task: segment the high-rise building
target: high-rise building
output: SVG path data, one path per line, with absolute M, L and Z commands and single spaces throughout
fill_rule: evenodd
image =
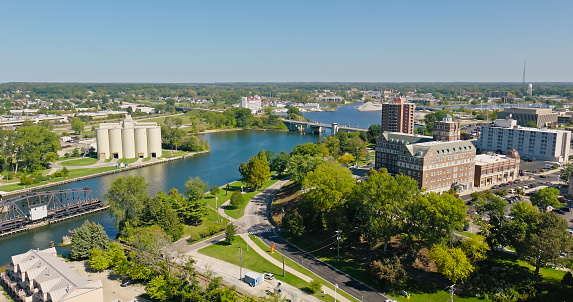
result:
M 381 123 L 381 128 L 382 132 L 386 131 L 391 132 L 399 132 L 413 134 L 414 128 L 414 118 L 415 104 L 411 103 L 406 103 L 404 98 L 394 98 L 392 101 L 382 104 Z
M 455 141 L 460 140 L 460 126 L 459 122 L 453 120 L 451 116 L 448 114 L 440 121 L 435 121 L 434 124 L 433 136 L 434 140 L 439 141 Z
M 486 126 L 482 127 L 480 137 L 475 143 L 480 150 L 488 150 L 506 153 L 514 148 L 518 152 L 522 158 L 537 159 L 559 162 L 567 162 L 569 157 L 570 151 L 571 132 L 569 131 L 550 129 L 542 129 L 517 126 L 516 121 L 511 119 L 498 119 L 493 126 Z

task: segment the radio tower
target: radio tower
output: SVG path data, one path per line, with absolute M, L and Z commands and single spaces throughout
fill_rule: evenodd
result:
M 526 61 L 524 61 L 524 66 L 523 70 L 522 83 L 523 87 L 525 85 L 526 69 Z

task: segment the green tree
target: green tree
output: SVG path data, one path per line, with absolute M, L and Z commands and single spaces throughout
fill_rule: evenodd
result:
M 112 263 L 110 259 L 106 257 L 106 255 L 105 251 L 99 248 L 95 248 L 90 251 L 90 255 L 88 261 L 88 263 L 93 270 L 98 271 L 102 271 L 110 267 Z
M 302 185 L 303 191 L 307 191 L 304 194 L 304 198 L 312 202 L 318 212 L 327 212 L 333 207 L 339 205 L 347 194 L 351 191 L 355 184 L 355 181 L 350 170 L 335 163 L 330 162 L 319 165 L 313 171 L 308 173 L 304 179 Z
M 168 196 L 163 191 L 159 191 L 154 198 L 148 199 L 144 202 L 144 208 L 140 220 L 148 225 L 152 225 L 156 224 L 162 227 L 165 233 L 170 237 L 173 242 L 179 239 L 183 233 L 183 226 L 180 222 L 177 212 L 172 207 Z
M 377 139 L 382 133 L 382 129 L 380 124 L 372 124 L 374 125 L 370 125 L 367 132 L 367 135 L 369 143 L 374 144 L 375 144 Z
M 506 243 L 504 226 L 508 221 L 505 216 L 508 206 L 507 202 L 503 199 L 492 194 L 491 191 L 485 191 L 483 192 L 476 192 L 472 193 L 473 198 L 476 211 L 479 215 L 475 221 L 480 227 L 480 232 L 486 239 L 489 245 L 493 247 L 500 245 L 504 246 Z
M 488 245 L 485 241 L 485 236 L 477 235 L 472 237 L 464 239 L 462 242 L 460 247 L 469 259 L 474 263 L 485 258 L 487 253 L 490 249 Z
M 206 205 L 204 199 L 204 195 L 209 188 L 207 184 L 202 181 L 199 177 L 192 178 L 190 177 L 188 181 L 185 182 L 185 187 L 186 189 L 185 194 L 188 198 L 188 202 L 183 209 L 176 210 L 181 213 L 184 220 L 186 224 L 193 224 L 195 225 L 200 224 L 203 219 L 207 214 L 207 210 Z
M 242 163 L 239 168 L 239 172 L 243 175 L 243 181 L 250 187 L 256 190 L 264 184 L 270 177 L 270 170 L 266 155 L 264 151 L 261 151 L 257 156 L 253 156 L 246 164 Z
M 30 171 L 37 171 L 48 167 L 48 162 L 49 158 L 45 157 L 47 153 L 60 151 L 59 139 L 56 134 L 50 131 L 46 128 L 42 126 L 24 122 L 22 126 L 18 128 L 15 132 L 4 132 L 8 135 L 12 135 L 14 137 L 9 137 L 3 142 L 10 144 L 6 146 L 7 156 L 13 160 L 14 168 L 14 172 L 17 173 L 20 166 L 26 168 Z
M 391 238 L 401 233 L 403 229 L 405 205 L 412 202 L 414 197 L 419 193 L 417 182 L 409 177 L 400 174 L 394 177 L 383 171 L 377 171 L 373 170 L 369 172 L 369 178 L 355 186 L 351 196 L 351 200 L 356 212 L 356 220 L 357 228 L 362 236 L 368 241 L 371 247 L 374 247 L 380 239 L 384 241 L 384 252 L 386 252 L 388 244 Z
M 83 132 L 85 125 L 85 123 L 80 119 L 76 117 L 74 117 L 73 119 L 72 117 L 71 124 L 72 130 L 78 134 L 79 136 Z
M 289 153 L 288 155 L 283 149 L 271 162 L 270 165 L 270 169 L 278 173 L 278 175 L 282 175 L 282 173 L 286 170 L 290 157 Z
M 345 153 L 340 157 L 339 162 L 346 164 L 352 163 L 357 159 L 354 156 L 348 153 Z
M 109 240 L 103 228 L 100 224 L 92 223 L 91 224 L 87 219 L 82 226 L 73 230 L 71 241 L 71 258 L 75 260 L 87 259 L 90 255 L 90 251 L 95 248 L 106 250 L 109 243 Z
M 528 121 L 526 125 L 526 127 L 537 128 L 537 123 L 534 121 Z
M 148 282 L 146 288 L 146 293 L 152 298 L 160 301 L 164 301 L 169 300 L 172 296 L 172 289 L 167 281 L 164 276 L 160 275 L 155 277 Z
M 216 197 L 220 190 L 220 187 L 218 186 L 212 186 L 209 190 L 210 194 L 214 197 Z
M 115 219 L 116 226 L 120 232 L 131 222 L 134 222 L 137 227 L 137 220 L 142 213 L 145 201 L 149 198 L 147 187 L 148 185 L 143 177 L 131 176 L 120 176 L 111 182 L 109 190 L 104 195 L 106 202 L 110 207 L 109 208 Z
M 312 156 L 307 154 L 305 155 L 292 155 L 287 165 L 287 169 L 286 170 L 290 176 L 293 182 L 301 183 L 309 172 L 313 171 L 316 167 L 325 162 L 323 158 L 318 156 Z
M 298 155 L 303 155 L 318 156 L 322 155 L 322 152 L 317 144 L 311 143 L 306 143 L 304 144 L 298 145 L 294 147 L 292 152 L 290 154 L 291 156 Z
M 242 204 L 243 200 L 243 195 L 242 193 L 238 191 L 234 191 L 231 196 L 230 198 L 230 202 L 229 204 L 233 207 L 237 209 Z
M 434 245 L 429 252 L 429 259 L 437 264 L 438 272 L 452 282 L 455 283 L 466 280 L 475 269 L 462 249 L 458 248 L 449 248 L 441 244 L 439 245 Z
M 230 223 L 226 226 L 225 231 L 225 241 L 227 244 L 231 244 L 235 239 L 236 232 L 237 228 L 238 227 L 231 223 Z
M 108 248 L 105 252 L 105 256 L 110 262 L 110 266 L 114 267 L 119 265 L 127 261 L 127 256 L 126 258 L 125 252 L 122 245 L 120 243 L 116 242 L 110 242 L 108 246 Z
M 281 223 L 284 228 L 296 238 L 300 238 L 304 233 L 305 227 L 303 221 L 303 217 L 292 209 L 288 209 L 284 215 Z
M 573 170 L 573 166 L 571 163 L 567 163 L 566 165 L 565 163 L 563 170 L 560 175 L 560 180 L 564 183 L 568 183 L 571 176 Z
M 138 271 L 137 272 L 138 277 L 134 279 L 149 279 L 156 275 L 164 274 L 168 268 L 170 254 L 162 251 L 171 244 L 171 240 L 164 232 L 160 226 L 154 225 L 152 226 L 142 227 L 135 229 L 129 229 L 130 233 L 126 236 L 126 242 L 134 249 L 130 254 L 131 261 L 134 267 L 137 265 L 141 265 L 149 269 L 142 272 Z M 144 274 L 147 274 L 147 276 L 140 277 Z
M 543 207 L 541 208 L 546 209 L 550 206 L 557 208 L 564 206 L 557 198 L 559 195 L 559 190 L 555 188 L 544 188 L 540 190 L 536 193 L 532 195 L 530 199 L 532 204 L 536 206 Z
M 308 288 L 311 293 L 316 293 L 320 291 L 322 287 L 322 286 L 321 282 L 317 279 L 313 279 L 309 284 L 309 286 Z
M 401 284 L 405 280 L 406 276 L 406 272 L 400 260 L 396 255 L 391 258 L 384 258 L 382 261 L 378 260 L 372 261 L 370 264 L 370 272 L 378 279 L 385 283 L 386 288 L 393 288 Z

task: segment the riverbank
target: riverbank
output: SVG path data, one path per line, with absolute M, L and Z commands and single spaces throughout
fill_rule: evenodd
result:
M 376 103 L 371 102 L 367 102 L 357 107 L 357 110 L 360 112 L 379 111 L 383 110 L 382 109 L 382 104 L 379 102 L 374 102 Z
M 106 175 L 113 174 L 154 165 L 187 158 L 193 156 L 197 154 L 201 154 L 210 152 L 210 150 L 194 152 L 175 157 L 167 158 L 161 158 L 151 161 L 146 162 L 142 162 L 138 164 L 132 164 L 126 167 L 118 167 L 117 169 L 108 171 L 100 172 L 80 177 L 53 182 L 42 184 L 35 186 L 26 188 L 25 186 L 21 189 L 17 189 L 9 191 L 0 191 L 0 195 L 3 198 L 28 192 L 41 189 L 80 181 L 92 178 L 94 178 Z M 2 189 L 8 186 L 0 186 L 0 190 Z

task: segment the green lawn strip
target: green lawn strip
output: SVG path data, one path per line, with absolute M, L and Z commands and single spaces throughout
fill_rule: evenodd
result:
M 168 158 L 180 156 L 187 154 L 189 152 L 182 151 L 178 150 L 180 151 L 163 150 L 162 153 L 161 157 L 164 158 Z
M 471 238 L 475 237 L 477 235 L 466 231 L 457 231 L 459 232 L 455 232 L 457 233 L 464 236 Z
M 152 157 L 147 157 L 145 158 L 141 161 L 145 162 L 149 161 L 151 158 Z
M 82 166 L 91 165 L 97 162 L 99 160 L 96 158 L 81 158 L 77 159 L 67 160 L 60 163 L 61 165 L 66 166 Z
M 499 263 L 512 264 L 516 264 L 525 267 L 529 268 L 534 273 L 535 268 L 531 265 L 526 262 L 521 260 L 517 260 L 516 256 L 507 253 L 501 252 L 494 252 L 492 257 L 495 261 Z M 544 268 L 540 268 L 540 276 L 550 282 L 555 283 L 559 283 L 563 277 L 566 273 L 566 271 L 546 267 Z
M 239 266 L 239 246 L 242 251 L 242 263 L 243 267 L 249 270 L 260 273 L 272 273 L 278 281 L 284 282 L 302 290 L 308 286 L 308 283 L 301 279 L 287 272 L 285 277 L 282 277 L 282 268 L 276 266 L 261 256 L 251 249 L 247 252 L 247 244 L 241 237 L 236 236 L 234 241 L 230 246 L 223 243 L 211 245 L 197 251 L 208 256 Z M 317 292 L 314 296 L 324 301 L 334 301 L 333 297 L 327 296 Z M 247 270 L 243 270 L 243 274 L 245 274 Z
M 139 159 L 137 158 L 124 158 L 120 159 L 116 162 L 119 163 L 130 164 L 135 162 Z
M 410 295 L 410 300 L 402 296 L 396 296 L 392 298 L 396 300 L 402 302 L 435 302 L 450 301 L 450 293 L 443 291 L 438 291 L 434 293 L 414 293 L 408 292 Z M 462 302 L 485 302 L 477 298 L 469 298 L 454 296 L 453 301 Z
M 311 278 L 319 281 L 323 285 L 327 287 L 332 287 L 333 285 L 319 277 L 312 272 L 305 268 L 301 265 L 294 261 L 289 258 L 285 257 L 285 265 L 296 270 L 297 271 Z M 249 237 L 252 241 L 254 243 L 260 248 L 264 251 L 268 253 L 275 259 L 282 262 L 282 254 L 276 251 L 272 254 L 270 254 L 270 247 L 263 242 L 259 237 L 253 235 L 249 235 Z M 359 301 L 353 297 L 345 292 L 341 291 L 342 292 L 337 292 L 341 295 L 352 301 Z
M 185 225 L 182 237 L 191 236 L 191 239 L 198 238 L 201 240 L 208 237 L 200 238 L 200 234 L 205 231 L 212 226 L 217 225 L 221 226 L 221 227 L 225 226 L 228 222 L 227 220 L 221 217 L 222 221 L 218 223 L 214 222 L 217 220 L 217 213 L 213 209 L 207 208 L 207 214 L 203 222 L 199 225 L 195 226 Z M 190 240 L 187 244 L 192 244 L 199 240 Z M 207 237 L 215 236 L 217 234 L 214 234 Z
M 102 172 L 118 169 L 115 167 L 101 167 L 99 168 L 94 168 L 74 169 L 70 169 L 68 177 L 59 177 L 53 178 L 49 181 L 44 181 L 31 185 L 25 186 L 26 188 L 30 188 L 46 184 L 73 178 L 81 177 Z M 0 186 L 0 191 L 4 191 L 8 192 L 16 190 L 24 189 L 24 186 L 17 184 L 12 184 L 10 185 Z
M 271 179 L 264 184 L 260 189 L 254 192 L 246 192 L 243 196 L 243 201 L 238 208 L 234 208 L 232 209 L 229 207 L 225 209 L 225 213 L 229 216 L 233 218 L 237 219 L 243 216 L 245 208 L 252 198 L 263 190 L 267 188 L 271 185 L 279 181 L 275 179 Z M 230 188 L 229 192 L 237 190 L 240 191 L 242 182 L 235 182 L 230 184 Z M 246 191 L 248 188 L 245 186 L 243 186 L 243 191 Z M 230 198 L 230 193 L 229 196 Z

